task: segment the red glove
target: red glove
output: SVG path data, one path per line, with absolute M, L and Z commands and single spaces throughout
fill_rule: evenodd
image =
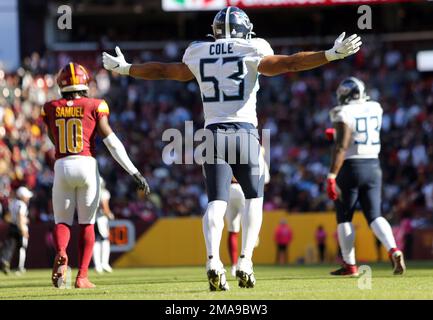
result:
M 326 136 L 329 141 L 333 141 L 334 139 L 336 130 L 333 128 L 327 128 L 325 131 Z
M 337 186 L 336 181 L 336 175 L 334 174 L 328 174 L 327 183 L 327 191 L 328 197 L 329 199 L 334 201 L 337 200 L 338 196 Z

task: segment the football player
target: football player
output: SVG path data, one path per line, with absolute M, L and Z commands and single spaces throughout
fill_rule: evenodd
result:
M 176 63 L 149 62 L 141 64 L 128 64 L 117 46 L 115 57 L 103 52 L 103 64 L 106 69 L 125 75 L 148 80 L 169 80 L 188 81 L 196 79 L 199 85 L 204 108 L 205 126 L 214 135 L 215 151 L 212 159 L 206 159 L 203 165 L 209 203 L 203 218 L 203 229 L 207 252 L 207 274 L 211 290 L 229 290 L 219 252 L 225 214 L 229 197 L 230 183 L 233 175 L 239 183 L 245 196 L 245 208 L 242 219 L 242 249 L 236 272 L 240 287 L 254 287 L 255 283 L 252 260 L 253 252 L 262 223 L 263 191 L 264 178 L 259 167 L 264 163 L 258 161 L 260 157 L 256 110 L 256 94 L 259 88 L 258 76 L 262 74 L 266 76 L 274 76 L 289 72 L 294 72 L 312 69 L 323 65 L 333 60 L 342 59 L 355 53 L 360 49 L 361 43 L 360 37 L 355 34 L 345 39 L 345 32 L 339 36 L 330 50 L 317 52 L 302 52 L 291 55 L 275 55 L 268 42 L 259 38 L 253 38 L 253 26 L 245 12 L 236 7 L 231 6 L 217 12 L 212 25 L 214 41 L 204 42 L 193 42 L 185 51 L 182 62 Z M 237 136 L 241 139 L 236 139 L 233 155 L 228 156 L 227 143 L 217 143 L 217 141 L 225 141 Z
M 10 263 L 17 247 L 19 252 L 19 257 L 17 274 L 21 274 L 25 273 L 25 262 L 29 236 L 29 230 L 28 226 L 29 222 L 28 216 L 29 214 L 28 205 L 30 200 L 33 196 L 33 193 L 26 186 L 21 186 L 15 191 L 16 197 L 11 200 L 9 205 L 10 217 L 9 229 L 8 232 L 7 237 L 0 251 L 0 269 L 6 274 L 8 274 L 10 270 Z
M 98 274 L 105 272 L 110 273 L 112 272 L 112 268 L 109 263 L 110 255 L 110 242 L 109 238 L 110 234 L 109 220 L 114 220 L 114 215 L 111 210 L 109 205 L 109 201 L 111 197 L 110 193 L 106 186 L 104 179 L 101 176 L 100 181 L 101 191 L 100 200 L 100 204 L 97 213 L 95 227 L 95 242 L 93 250 L 93 259 L 95 270 Z
M 240 231 L 241 225 L 242 212 L 245 208 L 245 196 L 240 185 L 237 180 L 233 177 L 231 182 L 229 194 L 229 198 L 226 211 L 225 218 L 227 224 L 228 234 L 228 249 L 230 258 L 232 265 L 231 270 L 231 274 L 234 278 L 236 275 L 236 267 L 238 259 L 238 236 Z M 268 184 L 270 180 L 269 168 L 266 162 L 264 161 L 263 169 L 264 171 L 264 184 Z M 261 147 L 263 157 L 265 152 L 263 147 Z
M 370 100 L 365 91 L 365 84 L 353 76 L 342 81 L 337 90 L 337 98 L 339 105 L 330 111 L 330 118 L 334 125 L 335 131 L 328 129 L 326 133 L 329 139 L 335 135 L 335 143 L 332 154 L 330 171 L 327 178 L 327 189 L 328 197 L 335 202 L 337 217 L 337 227 L 338 239 L 341 249 L 344 262 L 342 268 L 330 273 L 333 275 L 342 275 L 357 276 L 358 272 L 356 264 L 354 244 L 355 232 L 352 222 L 353 214 L 359 201 L 365 217 L 374 233 L 388 251 L 390 257 L 393 264 L 393 274 L 402 275 L 406 269 L 402 252 L 397 248 L 390 224 L 381 215 L 381 201 L 382 173 L 378 156 L 381 148 L 380 135 L 383 111 L 379 103 Z
M 77 209 L 80 230 L 79 235 L 79 269 L 75 284 L 75 288 L 90 288 L 94 287 L 87 277 L 88 269 L 95 240 L 94 225 L 96 213 L 100 199 L 100 180 L 97 162 L 95 158 L 95 141 L 97 132 L 102 137 L 104 143 L 115 160 L 133 177 L 139 188 L 149 194 L 149 187 L 145 179 L 130 160 L 123 145 L 111 128 L 108 121 L 109 107 L 104 100 L 87 98 L 89 77 L 87 70 L 82 66 L 76 63 L 71 62 L 58 73 L 57 81 L 62 95 L 61 99 L 48 102 L 42 107 L 41 114 L 48 128 L 48 133 L 55 146 L 55 157 L 53 193 L 52 198 L 55 221 L 54 236 L 57 253 L 54 263 L 52 275 L 52 282 L 55 287 L 62 287 L 65 280 L 68 262 L 67 249 L 70 237 L 70 229 L 73 223 L 75 209 Z

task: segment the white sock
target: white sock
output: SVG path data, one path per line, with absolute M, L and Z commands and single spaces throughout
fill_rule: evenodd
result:
M 382 217 L 377 217 L 370 225 L 370 226 L 376 236 L 381 242 L 385 247 L 388 252 L 389 250 L 397 247 L 396 244 L 392 229 L 390 225 L 386 219 Z
M 102 241 L 102 252 L 101 257 L 102 261 L 102 265 L 106 266 L 109 265 L 110 251 L 110 242 L 108 239 Z
M 252 259 L 253 251 L 258 240 L 259 234 L 261 227 L 263 215 L 263 197 L 260 198 L 246 199 L 244 212 L 242 214 L 242 248 L 241 255 L 245 256 L 246 259 L 250 260 Z
M 351 265 L 356 265 L 354 244 L 355 236 L 355 231 L 351 222 L 344 222 L 346 223 L 341 223 L 337 225 L 338 238 L 344 262 Z
M 227 202 L 220 200 L 215 200 L 208 203 L 207 209 L 204 215 L 202 220 L 203 226 L 203 232 L 204 234 L 207 252 L 207 257 L 212 256 L 212 260 L 214 260 L 217 264 L 220 260 L 220 256 L 219 252 L 222 233 L 224 226 L 224 217 L 227 206 Z
M 93 249 L 93 259 L 94 265 L 96 269 L 101 269 L 101 241 L 95 241 Z
M 25 269 L 26 252 L 26 248 L 22 247 L 19 250 L 19 262 L 18 266 L 19 270 L 21 270 Z

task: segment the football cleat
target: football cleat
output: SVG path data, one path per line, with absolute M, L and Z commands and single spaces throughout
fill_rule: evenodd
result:
M 331 275 L 338 276 L 346 276 L 357 277 L 359 276 L 358 269 L 356 265 L 351 265 L 344 263 L 342 267 L 334 271 L 330 272 Z
M 95 272 L 98 274 L 103 274 L 104 270 L 103 270 L 102 266 L 98 266 L 96 267 L 95 265 Z
M 58 253 L 55 258 L 52 273 L 52 282 L 54 286 L 54 287 L 59 288 L 63 287 L 66 283 L 66 274 L 68 267 L 68 258 L 66 254 L 64 254 Z
M 240 288 L 254 288 L 256 283 L 256 280 L 253 272 L 249 274 L 243 271 L 237 270 L 236 272 L 236 276 L 238 280 L 238 284 Z
M 227 291 L 229 290 L 229 286 L 227 282 L 225 274 L 225 270 L 220 270 L 220 271 L 213 269 L 207 271 L 207 275 L 209 283 L 210 289 L 210 291 Z
M 10 266 L 9 262 L 5 261 L 2 260 L 0 263 L 0 269 L 4 274 L 8 275 L 10 272 Z
M 390 257 L 392 262 L 393 268 L 393 274 L 396 275 L 402 275 L 405 273 L 406 269 L 404 258 L 402 251 L 401 251 L 397 249 L 398 250 L 396 250 L 390 254 Z
M 108 273 L 112 273 L 113 271 L 112 267 L 108 264 L 103 264 L 102 267 L 103 271 Z
M 252 261 L 245 258 L 241 256 L 238 262 L 236 273 L 236 277 L 238 280 L 238 284 L 240 288 L 254 288 L 256 283 L 256 281 L 253 270 Z
M 91 283 L 87 277 L 77 277 L 75 283 L 75 288 L 83 288 L 81 289 L 90 288 L 94 288 L 97 286 L 92 283 Z

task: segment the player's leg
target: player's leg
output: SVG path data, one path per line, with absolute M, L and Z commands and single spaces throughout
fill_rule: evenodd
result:
M 79 242 L 78 240 L 79 255 L 78 259 L 79 269 L 76 280 L 75 285 L 76 288 L 92 288 L 96 286 L 88 280 L 88 269 L 92 256 L 95 239 L 94 225 L 96 217 L 96 212 L 98 208 L 100 199 L 100 179 L 96 161 L 94 158 L 88 157 L 84 159 L 80 159 L 81 166 L 80 170 L 81 176 L 83 182 L 81 186 L 77 188 L 77 205 L 79 228 Z
M 390 225 L 386 219 L 381 216 L 381 201 L 382 179 L 382 173 L 379 162 L 377 159 L 372 160 L 368 159 L 368 160 L 363 161 L 361 170 L 363 171 L 363 176 L 364 182 L 360 189 L 359 200 L 366 219 L 374 233 L 386 249 L 393 264 L 394 274 L 399 275 L 403 274 L 406 269 L 403 254 L 397 247 L 395 239 Z
M 101 236 L 100 240 L 101 246 L 101 264 L 103 271 L 110 273 L 112 272 L 112 268 L 109 263 L 110 253 L 109 227 L 109 222 L 108 218 L 104 215 L 104 216 L 98 218 L 97 221 L 96 225 L 98 226 L 99 235 Z
M 17 226 L 13 224 L 9 224 L 7 237 L 3 244 L 2 251 L 1 249 L 0 264 L 0 268 L 5 274 L 9 274 L 11 261 L 17 246 L 18 240 L 20 236 Z
M 202 220 L 203 226 L 203 232 L 205 240 L 207 255 L 207 274 L 211 290 L 228 290 L 229 288 L 226 281 L 224 268 L 220 258 L 220 245 L 224 223 L 224 217 L 227 207 L 227 203 L 229 196 L 229 188 L 232 175 L 232 171 L 230 167 L 227 163 L 204 163 L 203 168 L 208 197 L 208 205 Z
M 337 184 L 340 190 L 340 197 L 335 201 L 337 221 L 337 230 L 338 240 L 341 250 L 343 262 L 343 267 L 330 273 L 332 275 L 344 275 L 355 276 L 358 274 L 356 264 L 354 243 L 355 241 L 355 231 L 352 220 L 358 199 L 358 182 L 352 167 L 346 160 L 337 178 Z
M 26 252 L 28 244 L 28 239 L 24 237 L 22 237 L 20 244 L 19 252 L 18 267 L 18 271 L 21 275 L 22 274 L 26 272 L 25 266 L 26 256 Z
M 228 233 L 228 249 L 231 262 L 232 265 L 231 270 L 232 277 L 236 275 L 236 265 L 238 261 L 239 252 L 238 251 L 238 238 L 240 230 L 241 220 L 241 216 L 244 209 L 245 203 L 245 199 L 240 185 L 236 183 L 232 183 L 230 187 L 230 196 L 225 217 L 226 218 Z
M 253 129 L 248 131 L 245 135 L 240 137 L 241 144 L 237 144 L 237 155 L 240 159 L 239 164 L 232 165 L 234 175 L 241 186 L 245 196 L 245 207 L 243 212 L 241 221 L 242 227 L 242 248 L 240 257 L 237 267 L 237 276 L 239 280 L 239 286 L 251 288 L 255 286 L 255 280 L 252 261 L 253 251 L 257 242 L 262 222 L 263 206 L 264 174 L 264 159 L 260 155 L 260 146 L 257 133 Z
M 95 270 L 98 274 L 103 273 L 102 262 L 102 244 L 103 238 L 99 231 L 98 224 L 99 223 L 95 223 L 95 241 L 93 249 L 93 259 Z M 97 218 L 97 222 L 98 220 L 100 218 Z
M 110 252 L 111 248 L 110 241 L 108 238 L 105 238 L 102 242 L 102 262 L 103 270 L 106 272 L 110 273 L 113 271 L 111 266 L 109 262 L 110 256 Z
M 55 174 L 52 192 L 52 197 L 55 225 L 53 232 L 54 239 L 56 250 L 56 254 L 53 266 L 52 279 L 53 284 L 55 287 L 59 287 L 63 286 L 66 280 L 66 274 L 68 263 L 67 249 L 70 238 L 70 229 L 73 223 L 74 214 L 76 205 L 76 194 L 74 186 L 68 183 L 66 173 L 65 160 L 61 159 L 56 161 L 54 169 Z

